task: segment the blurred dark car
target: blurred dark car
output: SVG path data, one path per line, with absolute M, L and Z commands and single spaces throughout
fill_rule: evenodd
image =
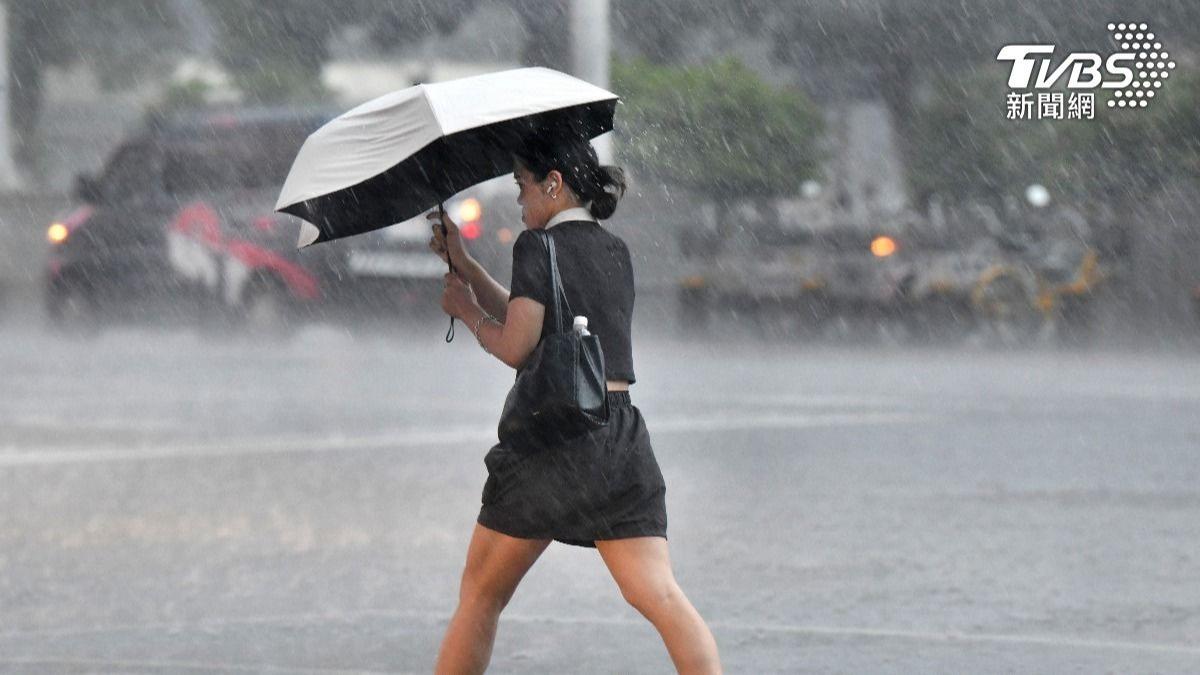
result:
M 347 247 L 339 242 L 296 251 L 298 220 L 272 212 L 275 200 L 295 154 L 307 135 L 331 117 L 332 113 L 279 108 L 230 111 L 207 111 L 148 117 L 141 130 L 122 141 L 96 177 L 80 175 L 76 183 L 77 208 L 49 228 L 50 249 L 46 267 L 45 300 L 48 317 L 55 326 L 79 328 L 126 320 L 233 322 L 261 332 L 285 332 L 298 313 L 321 305 L 330 286 L 347 273 Z

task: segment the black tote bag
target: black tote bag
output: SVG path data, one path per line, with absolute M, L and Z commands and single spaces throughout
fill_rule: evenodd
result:
M 551 321 L 552 330 L 540 341 L 517 374 L 515 382 L 506 398 L 498 429 L 499 440 L 517 450 L 533 449 L 606 426 L 609 417 L 603 352 L 597 336 L 578 334 L 570 324 L 572 313 L 561 283 L 553 238 L 543 230 L 534 230 L 547 249 L 552 300 L 545 319 Z

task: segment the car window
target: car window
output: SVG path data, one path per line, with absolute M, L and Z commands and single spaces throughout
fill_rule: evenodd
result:
M 114 202 L 135 201 L 151 198 L 161 189 L 161 168 L 158 154 L 149 143 L 141 142 L 123 146 L 115 152 L 112 158 L 107 164 L 101 180 L 101 186 L 106 196 Z
M 290 168 L 292 160 L 306 136 L 303 129 L 282 125 L 277 126 L 224 129 L 173 142 L 165 156 L 164 181 L 167 192 L 174 195 L 190 195 L 208 192 L 255 189 L 277 189 L 282 185 Z
M 168 194 L 179 196 L 188 196 L 201 193 L 219 191 L 232 188 L 240 184 L 236 164 L 232 159 L 213 148 L 197 144 L 180 144 L 169 147 L 165 157 L 163 177 L 165 189 Z

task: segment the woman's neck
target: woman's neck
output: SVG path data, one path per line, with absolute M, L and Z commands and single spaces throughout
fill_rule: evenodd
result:
M 581 208 L 582 206 L 573 195 L 570 198 L 564 199 L 555 206 L 559 207 L 549 216 L 548 221 L 552 219 L 560 213 L 573 208 Z M 564 194 L 558 195 L 562 197 L 568 197 L 564 190 Z
M 549 228 L 554 226 L 562 222 L 566 222 L 569 220 L 595 220 L 582 206 L 576 205 L 559 209 L 548 218 L 544 227 Z M 579 210 L 578 215 L 569 213 L 573 209 Z

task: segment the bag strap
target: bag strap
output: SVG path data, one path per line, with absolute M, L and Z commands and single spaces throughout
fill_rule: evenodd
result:
M 552 299 L 552 308 L 553 320 L 558 332 L 565 332 L 571 328 L 566 322 L 566 316 L 574 316 L 572 311 L 565 295 L 557 262 L 556 249 L 551 235 L 543 230 L 537 230 L 548 251 L 549 268 Z

